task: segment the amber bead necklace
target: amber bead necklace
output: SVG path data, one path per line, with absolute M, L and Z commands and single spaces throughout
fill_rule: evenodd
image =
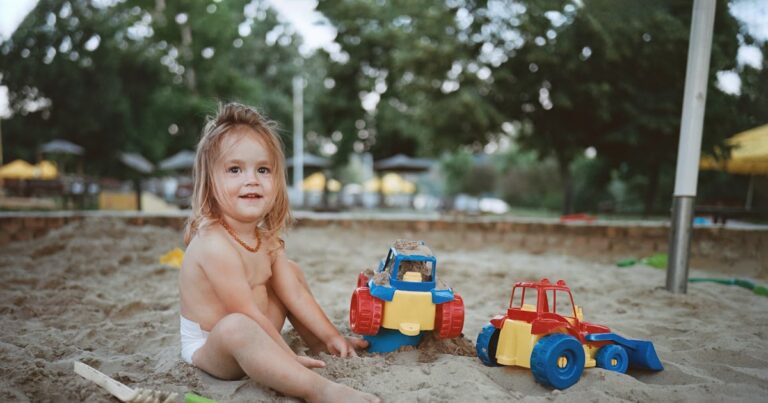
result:
M 255 247 L 251 247 L 238 237 L 238 236 L 234 231 L 224 220 L 220 220 L 221 223 L 225 230 L 244 248 L 252 253 L 256 253 L 259 249 L 261 245 L 261 240 L 260 233 L 257 228 L 255 233 L 257 242 Z

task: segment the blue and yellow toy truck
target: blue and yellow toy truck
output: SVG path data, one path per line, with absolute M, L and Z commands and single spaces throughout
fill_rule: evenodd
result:
M 373 273 L 360 273 L 357 285 L 351 300 L 349 320 L 352 331 L 363 336 L 369 343 L 368 352 L 390 352 L 406 345 L 417 345 L 424 331 L 434 331 L 438 338 L 453 338 L 461 335 L 464 321 L 464 307 L 462 297 L 452 289 L 437 280 L 436 259 L 431 250 L 421 241 L 397 240 L 390 249 L 387 256 Z

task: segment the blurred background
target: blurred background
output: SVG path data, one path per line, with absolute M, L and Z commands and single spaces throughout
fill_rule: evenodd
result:
M 530 216 L 668 219 L 672 198 L 693 1 L 687 0 L 522 0 L 518 1 L 446 0 L 419 2 L 404 0 L 234 0 L 230 1 L 110 0 L 0 0 L 0 210 L 82 209 L 168 211 L 189 208 L 193 154 L 206 115 L 214 113 L 218 101 L 238 101 L 256 106 L 278 123 L 286 148 L 294 208 L 326 211 L 393 211 Z M 768 223 L 768 69 L 764 69 L 768 35 L 768 2 L 757 0 L 717 1 L 696 211 L 700 225 L 726 221 Z M 303 180 L 294 184 L 293 162 L 300 163 Z

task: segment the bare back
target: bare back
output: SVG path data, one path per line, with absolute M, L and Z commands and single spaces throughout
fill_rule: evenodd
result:
M 187 248 L 179 277 L 179 288 L 181 304 L 181 315 L 190 320 L 199 323 L 202 329 L 208 331 L 227 314 L 243 311 L 239 305 L 247 304 L 256 305 L 260 311 L 265 312 L 268 305 L 268 287 L 272 272 L 270 256 L 267 252 L 268 248 L 264 245 L 255 253 L 246 250 L 232 240 L 220 225 L 214 225 L 196 234 Z

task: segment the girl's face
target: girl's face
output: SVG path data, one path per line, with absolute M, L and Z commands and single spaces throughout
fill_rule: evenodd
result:
M 248 128 L 235 128 L 222 139 L 219 157 L 214 165 L 214 173 L 213 177 L 216 199 L 221 209 L 222 214 L 241 222 L 260 222 L 267 214 L 271 208 L 275 197 L 272 168 L 273 164 L 272 157 L 252 129 Z

